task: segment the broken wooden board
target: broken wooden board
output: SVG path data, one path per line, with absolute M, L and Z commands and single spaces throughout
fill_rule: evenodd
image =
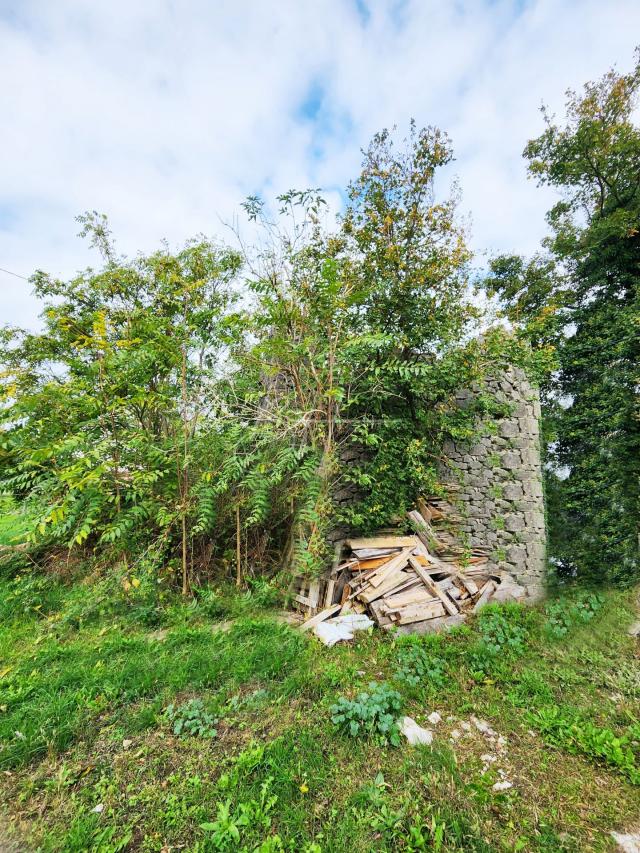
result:
M 360 549 L 352 551 L 352 554 L 359 560 L 380 558 L 384 557 L 388 559 L 393 556 L 399 553 L 400 548 L 390 549 L 385 549 L 370 548 L 366 549 Z
M 309 619 L 300 626 L 300 631 L 306 631 L 312 628 L 316 625 L 337 614 L 341 608 L 341 604 L 337 604 L 318 613 Z
M 390 560 L 384 565 L 374 571 L 366 577 L 367 582 L 375 587 L 379 586 L 390 576 L 396 571 L 405 567 L 411 555 L 411 548 L 406 548 Z
M 391 618 L 382 613 L 383 598 L 370 603 L 369 608 L 377 624 L 382 627 L 393 624 Z
M 398 593 L 393 591 L 380 600 L 385 606 L 393 608 L 402 607 L 411 604 L 415 604 L 431 602 L 439 600 L 436 596 L 435 598 L 424 585 L 416 585 L 406 590 Z
M 369 603 L 383 596 L 390 591 L 398 589 L 400 591 L 408 586 L 419 583 L 419 579 L 414 575 L 398 570 L 397 574 L 395 574 L 377 588 L 373 587 L 367 588 L 357 593 L 357 597 L 366 603 Z
M 438 597 L 442 603 L 444 608 L 450 616 L 456 615 L 459 611 L 456 605 L 446 593 L 442 591 L 438 584 L 433 581 L 431 577 L 413 557 L 409 557 L 409 562 L 416 573 L 422 580 L 426 587 L 433 595 Z
M 393 623 L 383 626 L 385 630 L 389 630 L 393 629 L 399 634 L 412 634 L 423 635 L 442 631 L 446 631 L 464 624 L 466 618 L 462 613 L 455 616 L 445 616 L 419 622 L 400 625 Z
M 382 608 L 382 612 L 391 617 L 397 624 L 401 625 L 434 619 L 445 615 L 445 611 L 442 603 L 437 600 L 431 603 L 408 605 L 402 608 L 394 609 Z
M 347 539 L 345 543 L 352 551 L 356 551 L 360 549 L 400 549 L 415 546 L 415 536 L 383 536 L 379 537 L 372 537 Z
M 490 597 L 496 589 L 497 586 L 494 580 L 489 580 L 484 586 L 478 599 L 473 609 L 474 613 L 478 612 L 485 604 L 487 604 Z
M 363 559 L 354 562 L 353 569 L 355 571 L 366 571 L 378 568 L 388 562 L 391 558 L 391 556 L 385 556 L 383 557 Z
M 478 594 L 479 590 L 477 585 L 473 579 L 467 576 L 465 571 L 456 571 L 452 576 L 460 582 L 471 596 Z

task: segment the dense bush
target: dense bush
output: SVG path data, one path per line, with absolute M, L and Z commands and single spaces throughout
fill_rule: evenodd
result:
M 445 437 L 472 437 L 475 411 L 451 404 L 457 388 L 482 383 L 485 372 L 525 352 L 496 331 L 476 340 L 472 333 L 481 313 L 467 291 L 470 255 L 457 214 L 457 195 L 435 198 L 436 176 L 453 159 L 448 137 L 437 129 L 412 127 L 406 146 L 397 146 L 388 132 L 376 135 L 365 153 L 362 172 L 349 188 L 346 211 L 333 232 L 323 225 L 324 200 L 315 192 L 289 192 L 279 198 L 280 212 L 274 219 L 259 198 L 249 198 L 244 209 L 264 238 L 258 250 L 242 254 L 201 238 L 172 253 L 168 248 L 130 260 L 117 256 L 105 218 L 93 213 L 80 218 L 84 234 L 101 253 L 102 265 L 61 282 L 39 271 L 32 280 L 43 307 L 43 330 L 31 333 L 9 328 L 0 331 L 0 489 L 33 508 L 27 536 L 34 547 L 59 547 L 102 556 L 128 595 L 146 595 L 155 613 L 164 588 L 179 583 L 184 593 L 213 572 L 237 579 L 283 565 L 312 573 L 325 563 L 327 526 L 343 522 L 367 531 L 402 516 L 419 493 L 437 489 L 437 465 Z M 348 481 L 356 482 L 361 500 L 337 513 L 330 499 L 335 488 Z M 366 461 L 343 468 L 339 463 L 341 447 L 353 440 L 369 450 Z M 498 405 L 480 393 L 474 405 L 482 411 Z
M 372 737 L 384 743 L 389 743 L 395 746 L 399 745 L 400 741 L 397 719 L 402 705 L 402 696 L 386 684 L 371 682 L 368 686 L 368 691 L 361 692 L 352 700 L 342 696 L 330 708 L 332 721 L 338 729 L 351 737 Z

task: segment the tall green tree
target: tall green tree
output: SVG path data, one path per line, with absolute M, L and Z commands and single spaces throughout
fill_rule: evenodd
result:
M 340 235 L 346 266 L 344 274 L 352 281 L 351 340 L 344 354 L 345 370 L 350 380 L 342 411 L 354 438 L 369 449 L 369 461 L 345 472 L 361 490 L 363 501 L 347 510 L 346 520 L 356 528 L 375 528 L 403 516 L 419 494 L 436 490 L 441 475 L 442 447 L 446 437 L 469 438 L 473 431 L 474 412 L 456 407 L 454 398 L 456 390 L 480 382 L 491 362 L 497 360 L 501 347 L 498 336 L 488 336 L 483 343 L 474 335 L 481 315 L 470 296 L 470 251 L 458 207 L 459 195 L 455 183 L 447 192 L 442 172 L 453 159 L 452 145 L 446 134 L 434 127 L 418 129 L 412 122 L 408 139 L 400 140 L 387 130 L 377 133 L 365 151 L 361 174 L 351 183 Z
M 541 184 L 557 188 L 563 196 L 547 214 L 552 233 L 545 241 L 546 254 L 526 263 L 517 257 L 499 258 L 493 264 L 491 286 L 504 300 L 509 317 L 535 346 L 555 352 L 555 367 L 545 381 L 545 410 L 548 460 L 553 471 L 549 483 L 552 548 L 565 570 L 602 579 L 630 580 L 639 574 L 640 474 L 640 130 L 633 118 L 640 82 L 640 61 L 630 74 L 608 73 L 598 82 L 587 84 L 582 92 L 568 91 L 564 126 L 543 110 L 546 127 L 542 134 L 528 143 L 524 152 L 532 176 Z
M 189 532 L 198 515 L 197 493 L 213 455 L 223 456 L 218 425 L 219 406 L 213 379 L 222 372 L 234 334 L 232 285 L 241 263 L 238 255 L 200 238 L 173 254 L 167 249 L 130 261 L 116 256 L 104 218 L 94 213 L 81 218 L 84 233 L 102 253 L 102 269 L 89 269 L 66 282 L 38 272 L 33 276 L 35 291 L 44 303 L 42 331 L 31 333 L 5 328 L 0 339 L 0 424 L 2 428 L 0 451 L 0 488 L 30 499 L 39 515 L 30 536 L 33 541 L 76 547 L 88 543 L 119 558 L 127 575 L 131 559 L 158 542 L 164 543 L 163 556 L 172 555 L 174 543 L 179 543 L 181 585 L 187 592 L 193 543 Z

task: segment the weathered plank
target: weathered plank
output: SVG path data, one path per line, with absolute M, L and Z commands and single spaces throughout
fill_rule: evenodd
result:
M 398 548 L 390 549 L 365 548 L 352 550 L 352 555 L 359 560 L 372 559 L 385 557 L 389 558 L 398 553 L 402 549 Z
M 316 625 L 337 614 L 341 608 L 341 604 L 337 604 L 316 614 L 301 625 L 300 630 L 304 631 L 308 630 Z
M 369 603 L 393 591 L 400 592 L 420 583 L 419 579 L 412 573 L 399 571 L 398 574 L 392 577 L 378 588 L 370 587 L 356 593 L 357 597 L 364 602 Z
M 415 545 L 415 536 L 381 536 L 377 537 L 367 537 L 347 539 L 346 544 L 351 550 L 368 549 L 389 549 L 410 547 Z
M 383 565 L 390 560 L 391 556 L 383 556 L 385 557 L 364 559 L 359 561 L 354 561 L 354 565 L 352 566 L 352 570 L 357 571 L 362 571 L 376 569 Z
M 465 571 L 454 572 L 454 577 L 461 583 L 469 594 L 473 596 L 477 594 L 479 590 L 477 585 L 473 579 L 469 577 L 467 577 Z
M 415 634 L 420 635 L 442 631 L 446 631 L 465 623 L 465 617 L 462 613 L 456 616 L 445 616 L 423 621 L 400 626 L 393 623 L 383 626 L 387 630 L 394 628 L 400 634 Z
M 475 604 L 473 611 L 475 613 L 485 605 L 495 590 L 497 585 L 494 580 L 489 580 L 482 589 L 480 596 Z
M 392 617 L 397 624 L 401 625 L 418 622 L 440 617 L 446 614 L 441 602 L 436 600 L 435 602 L 407 606 L 393 610 L 382 610 L 388 615 Z
M 419 577 L 420 577 L 427 588 L 433 595 L 438 597 L 442 603 L 447 613 L 452 616 L 458 614 L 458 608 L 447 594 L 441 590 L 439 586 L 435 583 L 431 577 L 413 557 L 409 557 L 409 562 L 411 566 Z
M 412 548 L 405 548 L 395 557 L 390 560 L 384 565 L 377 569 L 370 575 L 367 576 L 367 582 L 376 587 L 383 583 L 383 581 L 399 568 L 403 568 L 406 565 L 411 554 Z
M 428 591 L 425 586 L 421 584 L 399 593 L 395 594 L 389 594 L 381 600 L 384 605 L 392 609 L 406 606 L 410 604 L 426 603 L 440 600 Z

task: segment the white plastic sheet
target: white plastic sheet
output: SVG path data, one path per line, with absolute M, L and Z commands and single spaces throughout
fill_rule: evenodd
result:
M 340 641 L 345 641 L 352 640 L 354 636 L 354 631 L 367 629 L 373 627 L 374 623 L 369 617 L 364 614 L 347 614 L 345 615 L 332 618 L 320 623 L 313 628 L 315 634 L 326 646 L 331 646 Z

